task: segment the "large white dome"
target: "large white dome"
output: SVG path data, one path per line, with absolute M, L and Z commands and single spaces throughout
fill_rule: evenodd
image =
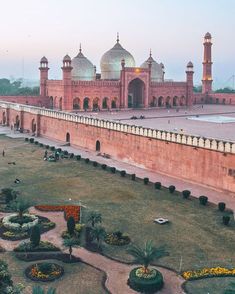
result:
M 95 73 L 94 66 L 83 54 L 81 48 L 80 49 L 78 55 L 72 59 L 72 63 L 71 63 L 73 68 L 72 71 L 72 80 L 83 80 L 87 81 L 94 80 L 95 78 Z
M 152 58 L 152 54 L 150 52 L 150 55 L 148 59 L 139 67 L 144 68 L 148 68 L 148 65 L 151 61 L 151 81 L 158 82 L 163 82 L 164 80 L 164 68 L 163 64 L 159 64 Z
M 133 57 L 128 51 L 123 48 L 119 42 L 119 39 L 117 39 L 117 43 L 115 44 L 113 48 L 106 52 L 102 57 L 100 62 L 101 72 L 101 79 L 112 80 L 119 80 L 120 78 L 121 64 L 121 60 L 124 59 L 125 61 L 125 66 L 128 67 L 135 67 L 135 61 Z

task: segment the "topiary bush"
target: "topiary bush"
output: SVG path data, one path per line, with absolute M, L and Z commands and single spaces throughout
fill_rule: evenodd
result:
M 55 151 L 55 146 L 51 146 L 50 149 L 51 151 Z
M 153 273 L 152 277 L 147 278 L 141 277 L 138 276 L 138 271 L 142 269 L 143 268 L 134 268 L 130 273 L 129 275 L 128 284 L 133 290 L 143 293 L 154 293 L 158 291 L 163 288 L 164 283 L 162 274 L 158 271 L 154 269 L 152 269 L 152 273 Z
M 81 160 L 81 155 L 76 155 L 76 158 L 78 161 Z
M 106 164 L 102 164 L 101 166 L 104 171 L 107 167 L 107 165 Z
M 176 188 L 175 187 L 174 185 L 170 185 L 169 188 L 168 188 L 170 193 L 173 194 L 174 193 Z
M 203 195 L 201 196 L 199 196 L 199 200 L 200 204 L 205 206 L 206 205 L 208 201 L 208 197 Z
M 46 149 L 50 149 L 48 148 L 51 146 L 47 145 L 45 147 Z
M 182 192 L 183 198 L 188 199 L 190 196 L 191 192 L 188 190 L 183 190 Z
M 62 152 L 62 149 L 61 148 L 57 148 L 56 151 L 60 153 Z
M 121 170 L 123 171 L 120 171 L 120 175 L 123 177 L 127 176 L 126 175 L 126 171 L 125 170 Z
M 110 169 L 112 173 L 115 173 L 116 172 L 116 168 L 115 167 L 111 167 Z
M 222 220 L 224 225 L 228 226 L 227 225 L 229 224 L 230 220 L 230 216 L 226 215 L 227 216 L 223 216 Z
M 43 143 L 40 143 L 39 145 L 40 147 L 44 147 Z
M 143 180 L 145 185 L 147 185 L 149 182 L 149 178 L 145 177 Z
M 34 138 L 30 138 L 29 141 L 30 143 L 34 143 Z
M 159 189 L 160 191 L 161 187 L 161 182 L 155 182 L 154 187 L 156 188 L 154 189 Z
M 95 160 L 93 163 L 94 168 L 95 167 L 99 166 L 98 165 L 98 164 Z
M 135 181 L 136 177 L 136 175 L 135 174 L 131 174 L 131 180 L 134 181 Z
M 76 223 L 75 222 L 74 218 L 71 216 L 70 216 L 67 221 L 67 229 L 69 234 L 72 235 L 74 234 L 75 228 Z
M 30 140 L 27 138 L 25 138 L 25 141 L 28 142 Z
M 33 247 L 37 247 L 40 243 L 41 236 L 40 229 L 38 225 L 34 225 L 36 226 L 32 227 L 30 237 L 30 242 L 31 242 Z
M 63 153 L 64 155 L 68 155 L 68 151 L 66 150 L 64 150 Z
M 218 207 L 219 211 L 223 212 L 225 210 L 226 206 L 227 205 L 223 202 L 219 202 L 218 205 Z
M 34 141 L 34 144 L 37 145 L 40 143 L 38 141 Z
M 71 158 L 69 159 L 73 159 L 74 157 L 74 153 L 70 153 L 69 157 Z
M 87 164 L 91 161 L 90 160 L 89 158 L 86 158 L 85 161 Z

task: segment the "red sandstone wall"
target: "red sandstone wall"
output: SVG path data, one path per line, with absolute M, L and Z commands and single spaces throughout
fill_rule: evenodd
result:
M 9 102 L 23 104 L 27 104 L 29 105 L 43 107 L 43 106 L 48 107 L 49 107 L 49 99 L 45 97 L 35 96 L 0 96 L 0 100 Z
M 235 94 L 233 93 L 211 93 L 207 99 L 209 103 L 218 104 L 235 105 Z M 194 93 L 194 103 L 196 104 L 205 103 L 205 95 L 201 93 Z

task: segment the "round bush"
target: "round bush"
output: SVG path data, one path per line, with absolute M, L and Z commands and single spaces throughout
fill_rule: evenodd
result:
M 55 151 L 55 147 L 53 146 L 51 146 L 50 149 L 51 151 Z
M 115 173 L 116 172 L 116 168 L 115 167 L 111 167 L 110 169 L 112 173 Z
M 219 202 L 218 205 L 218 207 L 219 211 L 223 212 L 225 210 L 226 206 L 227 205 L 223 202 Z
M 77 155 L 76 158 L 78 161 L 81 160 L 81 155 Z
M 154 187 L 155 185 L 155 189 L 159 189 L 160 191 L 161 187 L 161 182 L 155 182 Z
M 70 159 L 73 159 L 74 157 L 74 153 L 72 153 L 69 155 Z
M 146 186 L 149 182 L 149 178 L 145 177 L 144 179 L 144 183 Z
M 200 204 L 205 206 L 206 205 L 208 201 L 208 197 L 206 196 L 200 196 L 199 199 Z
M 34 144 L 37 145 L 40 143 L 38 141 L 34 141 Z
M 27 138 L 25 138 L 25 141 L 28 142 L 30 140 Z
M 131 174 L 131 180 L 135 181 L 136 177 L 136 175 L 135 174 Z
M 51 146 L 47 145 L 45 147 L 46 149 L 50 149 L 48 148 Z
M 127 171 L 123 170 L 121 171 L 120 172 L 121 176 L 124 177 L 126 176 L 126 172 Z
M 34 138 L 30 138 L 29 141 L 30 143 L 34 143 Z
M 170 185 L 169 188 L 168 188 L 170 193 L 174 193 L 175 189 L 176 189 L 174 185 Z
M 229 224 L 230 220 L 230 216 L 223 216 L 222 221 L 223 219 L 223 224 L 227 226 Z
M 86 158 L 85 161 L 87 164 L 91 161 L 90 160 L 89 158 Z
M 64 150 L 63 153 L 64 155 L 68 155 L 68 151 L 66 150 Z
M 43 143 L 40 143 L 39 145 L 40 147 L 44 147 Z
M 163 285 L 164 285 L 163 278 L 162 274 L 158 271 L 154 269 L 151 270 L 151 275 L 148 277 L 141 277 L 137 276 L 138 271 L 139 271 L 142 269 L 138 267 L 139 268 L 134 268 L 130 273 L 129 275 L 128 284 L 133 290 L 144 293 L 154 293 L 161 289 L 162 289 Z
M 107 165 L 106 164 L 102 164 L 101 166 L 104 171 L 107 167 Z
M 5 228 L 10 230 L 21 231 L 27 231 L 36 225 L 37 225 L 39 220 L 37 216 L 29 214 L 24 214 L 23 216 L 31 219 L 31 221 L 29 221 L 22 223 L 22 224 L 16 221 L 17 222 L 12 222 L 12 220 L 14 221 L 18 216 L 18 214 L 12 214 L 7 216 L 6 216 L 2 219 L 2 223 Z
M 57 148 L 56 151 L 60 153 L 62 152 L 62 149 L 61 148 Z
M 35 281 L 39 281 L 46 282 L 53 281 L 59 278 L 63 275 L 64 271 L 63 267 L 58 264 L 54 263 L 51 263 L 43 262 L 41 263 L 33 264 L 27 267 L 25 271 L 26 276 L 32 280 Z
M 188 199 L 190 196 L 191 192 L 188 190 L 183 190 L 182 192 L 183 198 Z
M 95 160 L 93 163 L 94 168 L 95 167 L 99 166 L 98 165 L 98 164 Z

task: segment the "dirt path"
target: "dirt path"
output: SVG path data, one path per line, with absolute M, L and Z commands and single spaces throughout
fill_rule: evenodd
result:
M 84 248 L 74 248 L 73 251 L 73 255 L 79 257 L 86 263 L 92 266 L 101 270 L 106 273 L 107 277 L 105 284 L 108 290 L 113 294 L 132 294 L 137 293 L 129 288 L 127 281 L 129 273 L 134 266 L 129 265 L 112 260 L 106 257 L 99 254 L 95 253 L 89 251 Z M 39 211 L 34 208 L 30 208 L 30 213 L 36 214 L 42 216 L 48 217 L 51 221 L 56 223 L 56 227 L 54 229 L 42 234 L 41 238 L 42 240 L 51 242 L 55 245 L 59 247 L 63 250 L 65 250 L 62 244 L 62 240 L 60 236 L 62 231 L 66 230 L 66 223 L 62 212 L 45 212 Z M 181 287 L 182 283 L 185 282 L 183 278 L 179 276 L 174 272 L 161 267 L 156 268 L 163 274 L 165 283 L 164 287 L 158 294 L 180 294 L 184 293 Z M 21 241 L 8 241 L 0 239 L 0 245 L 8 251 L 12 251 Z M 1 218 L 9 214 L 6 213 L 0 213 L 0 218 Z

